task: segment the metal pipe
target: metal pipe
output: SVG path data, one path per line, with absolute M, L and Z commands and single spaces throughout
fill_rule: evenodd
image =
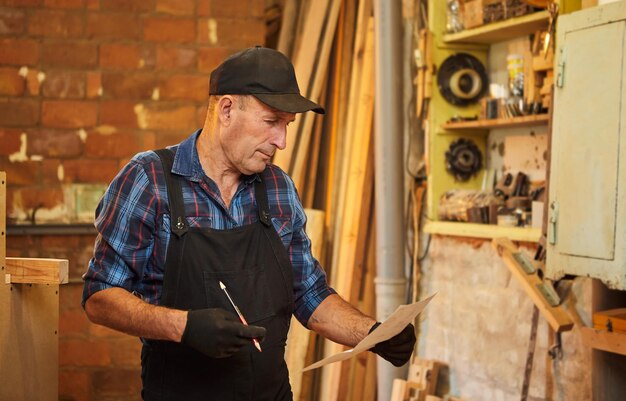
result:
M 375 69 L 376 73 L 375 118 L 375 192 L 377 240 L 376 244 L 377 264 L 376 292 L 377 320 L 384 320 L 401 304 L 406 302 L 406 289 L 404 245 L 403 193 L 403 101 L 402 34 L 401 1 L 374 0 L 375 31 Z M 394 378 L 406 378 L 406 368 L 397 368 L 385 361 L 378 361 L 378 401 L 390 400 Z

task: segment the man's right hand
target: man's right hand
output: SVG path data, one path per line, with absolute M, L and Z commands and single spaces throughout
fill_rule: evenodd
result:
M 240 349 L 247 344 L 251 344 L 253 338 L 257 338 L 260 342 L 264 337 L 266 332 L 265 328 L 257 326 L 249 326 L 243 325 L 235 315 L 222 309 L 217 308 L 194 310 L 188 312 L 186 326 L 182 336 L 181 342 L 197 350 L 210 357 L 217 358 L 227 357 L 234 354 Z

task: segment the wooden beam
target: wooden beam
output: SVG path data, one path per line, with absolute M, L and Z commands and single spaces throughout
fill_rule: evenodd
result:
M 494 248 L 502 258 L 512 274 L 518 281 L 554 331 L 559 332 L 571 330 L 573 326 L 573 322 L 562 305 L 551 306 L 542 294 L 538 286 L 543 283 L 537 272 L 529 274 L 525 272 L 515 259 L 514 255 L 519 252 L 518 248 L 507 238 L 493 238 L 492 243 Z
M 310 331 L 304 327 L 294 318 L 292 319 L 288 335 L 287 346 L 285 352 L 285 357 L 289 370 L 290 381 L 294 400 L 301 400 L 303 376 L 302 369 L 313 361 L 307 361 L 307 357 L 310 343 L 315 341 L 315 333 Z M 315 258 L 320 258 L 323 253 L 324 235 L 324 223 L 325 219 L 323 211 L 310 209 L 305 209 L 307 220 L 306 231 L 311 240 L 312 246 L 312 253 Z M 312 374 L 312 372 L 306 372 L 303 374 Z
M 6 172 L 0 172 L 0 268 L 4 268 L 5 264 L 6 248 Z
M 626 355 L 626 334 L 611 332 L 604 330 L 599 330 L 588 327 L 582 327 L 581 331 L 583 343 L 588 347 L 595 349 L 609 352 L 622 355 Z
M 305 18 L 302 34 L 302 41 L 303 45 L 296 49 L 292 58 L 300 91 L 304 97 L 311 97 L 309 89 L 316 65 L 316 60 L 320 51 L 318 44 L 323 39 L 322 36 L 324 25 L 329 8 L 329 0 L 318 0 L 311 3 Z M 275 154 L 273 162 L 291 175 L 292 160 L 301 141 L 300 136 L 300 128 L 308 113 L 301 113 L 290 126 L 288 130 L 288 141 L 290 141 L 290 145 Z M 297 188 L 299 183 L 294 180 Z
M 327 74 L 331 48 L 336 28 L 341 0 L 331 0 L 328 6 L 327 18 L 321 38 L 319 53 L 316 55 L 316 59 L 311 61 L 316 67 L 311 76 L 306 96 L 315 101 L 319 102 L 321 97 L 323 87 L 328 80 Z M 297 188 L 302 188 L 305 184 L 305 162 L 307 157 L 312 151 L 317 153 L 317 149 L 310 149 L 311 135 L 316 114 L 308 112 L 302 115 L 300 120 L 301 124 L 296 138 L 298 142 L 297 146 L 294 150 L 296 158 L 292 157 L 289 169 Z
M 331 283 L 338 293 L 352 301 L 354 293 L 354 270 L 362 267 L 357 264 L 364 256 L 366 233 L 369 228 L 368 221 L 373 175 L 373 167 L 370 161 L 371 151 L 374 94 L 373 71 L 374 44 L 373 19 L 370 18 L 368 26 L 360 94 L 358 101 L 355 105 L 358 109 L 356 115 L 358 116 L 354 131 L 347 134 L 357 137 L 350 148 L 349 164 L 346 170 L 347 176 L 346 185 L 341 187 L 345 195 L 344 206 L 340 209 L 342 220 L 340 225 L 339 235 L 335 235 L 335 253 L 333 260 Z M 323 367 L 323 386 L 321 399 L 328 401 L 338 400 L 339 385 L 344 379 L 340 373 L 342 364 L 331 364 Z M 342 351 L 344 347 L 327 340 L 325 348 L 326 356 Z
M 288 57 L 291 57 L 294 45 L 294 41 L 296 36 L 296 23 L 298 19 L 298 1 L 294 0 L 286 0 L 283 8 L 281 21 L 281 25 L 278 42 L 277 49 Z
M 27 258 L 6 258 L 5 269 L 6 274 L 5 279 L 6 284 L 20 283 L 23 284 L 63 284 L 68 282 L 68 260 L 63 259 Z

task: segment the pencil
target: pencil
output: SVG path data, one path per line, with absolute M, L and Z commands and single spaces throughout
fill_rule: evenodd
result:
M 248 326 L 248 324 L 246 320 L 240 310 L 236 305 L 227 290 L 225 285 L 220 281 L 219 280 L 220 287 L 225 293 L 236 312 L 240 320 L 244 325 Z M 252 340 L 255 346 L 259 351 L 259 352 L 263 352 L 262 351 L 259 341 L 255 338 L 252 339 Z

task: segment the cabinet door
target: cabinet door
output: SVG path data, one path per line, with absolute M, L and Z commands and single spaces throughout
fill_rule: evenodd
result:
M 553 127 L 550 193 L 551 218 L 556 222 L 549 227 L 547 275 L 556 279 L 566 273 L 600 278 L 613 287 L 626 288 L 626 263 L 624 259 L 626 240 L 623 232 L 626 221 L 625 193 L 626 187 L 626 59 L 626 6 L 622 5 L 601 7 L 562 17 L 559 21 L 558 56 Z

